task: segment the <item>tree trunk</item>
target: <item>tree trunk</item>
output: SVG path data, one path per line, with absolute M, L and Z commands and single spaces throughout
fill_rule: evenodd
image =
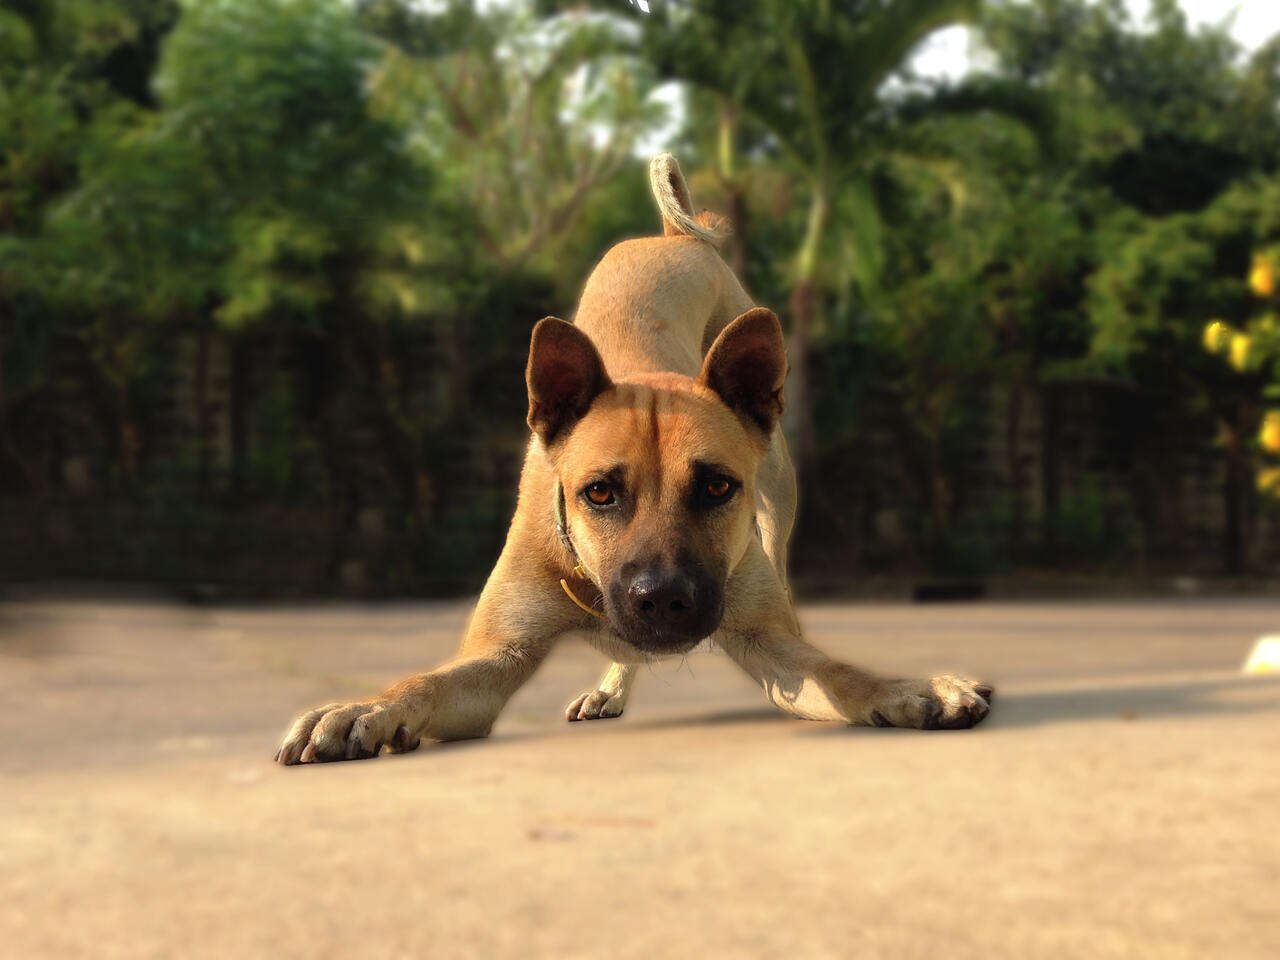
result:
M 5 349 L 6 336 L 3 327 L 3 321 L 0 321 L 0 447 L 22 474 L 24 481 L 30 492 L 42 498 L 43 492 L 43 483 L 38 480 L 36 472 L 21 454 L 12 436 L 8 422 L 6 389 L 4 373 Z
M 450 352 L 450 363 L 449 376 L 450 382 L 449 397 L 451 417 L 458 423 L 465 422 L 470 413 L 472 387 L 471 382 L 471 366 L 469 362 L 470 328 L 469 323 L 456 321 L 448 325 L 447 341 Z
M 728 254 L 728 261 L 731 268 L 745 289 L 750 291 L 751 286 L 746 245 L 746 235 L 748 228 L 748 215 L 740 186 L 735 180 L 725 184 L 727 214 L 732 225 L 732 232 Z
M 799 475 L 805 480 L 816 457 L 816 445 L 810 396 L 808 357 L 814 293 L 812 281 L 802 279 L 792 290 L 788 304 L 791 321 L 791 328 L 788 346 L 789 374 L 786 392 L 786 419 L 793 435 L 793 448 Z
M 1009 538 L 1010 559 L 1016 561 L 1021 555 L 1024 537 L 1025 517 L 1024 478 L 1019 444 L 1023 410 L 1024 392 L 1022 383 L 1017 379 L 1010 383 L 1006 422 L 1006 436 L 1007 466 L 1011 496 L 1010 503 L 1011 512 Z
M 1061 505 L 1061 400 L 1058 389 L 1052 385 L 1046 385 L 1043 390 L 1042 455 L 1042 543 L 1046 563 L 1051 566 L 1058 566 L 1060 513 Z
M 1225 572 L 1231 575 L 1241 575 L 1246 568 L 1244 491 L 1249 472 L 1240 430 L 1236 423 L 1230 423 L 1223 419 L 1227 468 L 1224 486 L 1225 525 L 1223 546 Z
M 341 587 L 343 566 L 348 559 L 351 529 L 354 525 L 359 506 L 359 492 L 356 474 L 358 455 L 357 421 L 354 403 L 356 393 L 360 388 L 359 368 L 355 358 L 356 342 L 353 331 L 356 313 L 346 299 L 345 292 L 350 290 L 350 273 L 343 258 L 334 258 L 329 273 L 335 295 L 326 312 L 323 345 L 325 375 L 321 434 L 329 482 L 328 500 L 329 538 L 325 577 L 328 585 Z
M 732 229 L 727 253 L 729 265 L 744 287 L 750 291 L 745 239 L 748 229 L 748 218 L 741 186 L 736 176 L 734 132 L 736 109 L 726 101 L 722 101 L 718 121 L 718 176 L 725 194 L 726 210 Z
M 817 296 L 815 281 L 820 250 L 830 212 L 829 194 L 825 183 L 819 180 L 814 189 L 806 233 L 798 259 L 797 279 L 789 298 L 791 329 L 789 347 L 790 374 L 787 389 L 787 412 L 791 416 L 784 416 L 784 424 L 788 425 L 794 440 L 793 446 L 800 489 L 812 492 L 821 500 L 821 491 L 817 489 L 817 450 L 812 399 L 810 386 L 809 349 Z
M 379 434 L 387 470 L 399 489 L 403 510 L 410 516 L 422 516 L 422 508 L 418 478 L 423 471 L 418 438 L 421 432 L 418 423 L 399 414 L 397 394 L 399 386 L 391 350 L 388 345 L 385 328 L 377 324 L 369 324 L 370 382 L 377 399 L 375 427 Z
M 250 356 L 248 348 L 242 337 L 235 337 L 230 346 L 230 395 L 228 399 L 231 448 L 230 483 L 233 500 L 237 505 L 241 504 L 245 491 L 245 468 L 247 448 L 248 393 L 250 378 Z
M 941 447 L 941 427 L 936 425 L 931 431 L 930 442 L 930 492 L 931 512 L 936 543 L 949 553 L 950 539 L 950 525 L 951 491 Z
M 197 488 L 202 497 L 207 496 L 210 488 L 211 456 L 211 436 L 208 397 L 208 379 L 211 349 L 211 333 L 207 325 L 202 325 L 197 336 L 194 377 L 195 397 L 195 415 L 198 450 L 198 463 Z
M 118 460 L 122 485 L 127 489 L 133 489 L 137 476 L 137 454 L 139 446 L 138 432 L 130 416 L 129 384 L 130 374 L 128 365 L 122 365 L 115 385 L 118 453 Z

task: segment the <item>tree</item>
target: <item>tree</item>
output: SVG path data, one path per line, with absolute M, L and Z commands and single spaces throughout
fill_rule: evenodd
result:
M 892 223 L 882 239 L 885 261 L 880 284 L 861 321 L 873 334 L 867 346 L 879 356 L 903 417 L 901 450 L 920 478 L 918 501 L 929 508 L 925 543 L 936 566 L 956 566 L 955 517 L 966 505 L 966 482 L 988 483 L 971 468 L 973 451 L 984 447 L 993 424 L 986 412 L 994 401 L 1004 403 L 1008 528 L 990 526 L 983 536 L 1012 558 L 1026 555 L 1025 476 L 1020 438 L 1024 408 L 1031 394 L 1042 388 L 1055 365 L 1087 350 L 1087 327 L 1077 307 L 1088 259 L 1086 234 L 1067 193 L 1046 174 L 1036 149 L 1005 124 L 964 121 L 933 132 L 935 137 L 956 138 L 942 165 L 921 163 L 922 153 L 898 161 L 882 175 L 890 179 L 878 187 Z
M 17 470 L 1 472 L 22 477 L 27 489 L 42 495 L 46 489 L 54 439 L 49 428 L 48 379 L 56 340 L 64 334 L 58 303 L 66 304 L 65 283 L 56 250 L 43 240 L 44 225 L 61 200 L 78 184 L 86 148 L 92 150 L 125 125 L 122 118 L 143 116 L 153 104 L 144 81 L 155 61 L 158 42 L 176 20 L 177 8 L 173 0 L 69 0 L 65 3 L 23 2 L 0 11 L 0 243 L 0 463 L 10 462 Z M 127 429 L 117 432 L 122 451 L 130 448 Z
M 1112 399 L 1134 418 L 1126 452 L 1133 462 L 1133 495 L 1152 543 L 1170 535 L 1184 521 L 1167 481 L 1178 474 L 1183 436 L 1201 431 L 1208 412 L 1229 437 L 1245 429 L 1249 405 L 1240 387 L 1194 354 L 1210 298 L 1237 285 L 1253 208 L 1245 198 L 1258 189 L 1234 186 L 1275 171 L 1280 132 L 1274 107 L 1280 95 L 1276 42 L 1266 45 L 1242 64 L 1239 48 L 1221 28 L 1191 31 L 1177 3 L 1165 0 L 1153 4 L 1150 31 L 1135 30 L 1123 3 L 1074 0 L 1036 0 L 1032 3 L 994 3 L 983 23 L 1000 74 L 1032 84 L 1060 98 L 1058 152 L 1046 176 L 1089 238 L 1082 255 L 1081 281 L 1056 301 L 1089 320 L 1088 349 L 1078 360 L 1062 357 L 1048 367 L 1041 388 L 1048 405 L 1061 379 L 1113 384 Z M 1229 520 L 1224 549 L 1229 570 L 1243 566 L 1245 504 L 1240 443 L 1228 439 L 1224 503 Z M 1056 475 L 1056 440 L 1045 438 L 1046 543 L 1052 546 L 1057 498 L 1048 481 Z
M 803 184 L 808 210 L 790 262 L 787 299 L 790 325 L 788 402 L 801 483 L 814 507 L 827 500 L 816 472 L 817 451 L 808 356 L 820 314 L 822 273 L 830 267 L 833 215 L 837 208 L 858 228 L 855 248 L 862 284 L 874 284 L 880 218 L 872 183 L 875 166 L 887 151 L 902 150 L 907 129 L 941 113 L 999 111 L 1041 123 L 1043 105 L 1031 90 L 988 82 L 929 90 L 916 88 L 906 97 L 886 96 L 886 82 L 902 70 L 907 57 L 925 37 L 939 28 L 973 19 L 980 9 L 977 0 L 854 0 L 741 4 L 720 0 L 699 0 L 689 3 L 652 3 L 649 15 L 640 15 L 640 55 L 663 75 L 711 92 L 718 102 L 718 167 L 733 197 L 735 124 L 744 117 L 767 133 L 769 152 L 778 153 Z
M 471 244 L 455 275 L 449 395 L 460 405 L 451 412 L 455 418 L 474 394 L 472 384 L 490 347 L 515 331 L 488 328 L 485 302 L 517 276 L 558 278 L 557 296 L 567 308 L 601 245 L 634 226 L 615 216 L 608 231 L 581 229 L 611 204 L 607 195 L 625 169 L 640 189 L 642 174 L 633 156 L 635 139 L 658 119 L 661 108 L 648 99 L 653 77 L 608 54 L 618 44 L 613 23 L 598 19 L 536 19 L 523 4 L 480 14 L 470 2 L 453 0 L 433 14 L 396 0 L 368 0 L 357 5 L 363 22 L 389 44 L 388 55 L 373 81 L 376 101 L 403 126 L 411 142 L 442 179 L 443 202 L 452 204 L 467 224 L 448 240 Z
M 1245 323 L 1238 325 L 1221 318 L 1210 321 L 1204 329 L 1204 346 L 1211 353 L 1224 354 L 1231 367 L 1241 374 L 1263 373 L 1267 378 L 1262 394 L 1273 402 L 1280 397 L 1280 328 L 1275 311 L 1277 295 L 1276 278 L 1280 257 L 1280 240 L 1277 236 L 1273 208 L 1268 206 L 1258 222 L 1258 236 L 1247 281 L 1247 285 L 1256 305 Z M 1273 407 L 1262 416 L 1256 440 L 1263 457 L 1257 472 L 1257 490 L 1280 499 L 1280 469 L 1274 462 L 1280 452 L 1280 410 Z M 1265 192 L 1275 196 L 1275 184 Z M 1236 437 L 1237 446 L 1243 447 L 1242 438 Z
M 1258 427 L 1265 380 L 1260 371 L 1268 351 L 1250 349 L 1253 336 L 1261 347 L 1271 339 L 1268 315 L 1254 316 L 1255 305 L 1243 278 L 1256 251 L 1268 249 L 1280 239 L 1275 205 L 1280 199 L 1280 186 L 1273 178 L 1234 185 L 1202 211 L 1136 222 L 1118 245 L 1113 256 L 1091 280 L 1091 313 L 1096 326 L 1095 353 L 1124 368 L 1148 402 L 1164 400 L 1166 412 L 1151 411 L 1156 436 L 1177 436 L 1181 425 L 1200 419 L 1215 425 L 1227 468 L 1223 491 L 1225 517 L 1224 568 L 1233 573 L 1243 572 L 1249 560 L 1248 519 L 1253 459 L 1248 440 Z M 1200 351 L 1206 316 L 1238 331 L 1231 351 L 1236 372 Z
M 98 131 L 82 165 L 83 184 L 50 222 L 49 247 L 74 279 L 60 294 L 99 305 L 88 320 L 102 367 L 117 392 L 126 476 L 133 474 L 128 390 L 156 339 L 187 329 L 198 336 L 195 374 L 202 489 L 208 486 L 209 454 L 205 397 L 210 339 L 217 326 L 233 331 L 267 317 L 341 330 L 352 308 L 347 296 L 376 262 L 386 262 L 383 237 L 395 224 L 412 222 L 423 207 L 430 183 L 403 147 L 398 129 L 370 111 L 364 80 L 379 56 L 379 46 L 359 30 L 349 9 L 325 0 L 274 0 L 266 3 L 225 1 L 190 7 L 168 39 L 153 82 L 163 112 L 120 111 Z

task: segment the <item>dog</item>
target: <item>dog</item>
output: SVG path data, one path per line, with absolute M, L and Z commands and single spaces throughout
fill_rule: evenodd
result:
M 548 316 L 533 328 L 527 367 L 529 442 L 511 528 L 454 659 L 429 672 L 409 677 L 372 699 L 326 705 L 299 716 L 284 737 L 275 758 L 284 765 L 359 758 L 412 750 L 425 738 L 440 741 L 487 736 L 501 709 L 559 641 L 580 637 L 614 661 L 596 689 L 574 699 L 565 715 L 572 721 L 621 715 L 641 663 L 688 652 L 707 637 L 755 680 L 771 703 L 799 718 L 930 729 L 972 727 L 990 711 L 991 687 L 950 675 L 927 680 L 886 679 L 830 658 L 803 640 L 788 587 L 787 549 L 796 507 L 796 481 L 779 423 L 788 360 L 776 314 L 753 303 L 716 249 L 727 227 L 714 213 L 694 214 L 686 181 L 671 154 L 653 159 L 649 176 L 663 223 L 663 235 L 620 242 L 603 257 L 586 282 L 573 324 Z

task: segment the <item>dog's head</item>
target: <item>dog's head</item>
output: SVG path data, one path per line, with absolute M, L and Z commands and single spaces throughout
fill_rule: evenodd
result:
M 652 374 L 613 383 L 597 350 L 583 332 L 559 319 L 545 318 L 534 329 L 527 372 L 530 403 L 528 420 L 550 459 L 563 490 L 566 527 L 582 563 L 603 594 L 604 612 L 612 627 L 631 645 L 648 652 L 684 652 L 715 631 L 723 615 L 725 583 L 755 535 L 755 475 L 781 411 L 786 358 L 780 326 L 774 313 L 757 307 L 734 320 L 713 343 L 696 380 L 676 374 Z

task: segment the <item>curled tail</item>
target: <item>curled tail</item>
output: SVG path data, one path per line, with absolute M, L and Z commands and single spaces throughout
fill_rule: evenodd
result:
M 661 215 L 665 236 L 690 236 L 719 247 L 729 232 L 729 222 L 724 218 L 707 210 L 695 216 L 687 183 L 678 163 L 671 153 L 663 153 L 653 158 L 650 164 L 650 184 Z

